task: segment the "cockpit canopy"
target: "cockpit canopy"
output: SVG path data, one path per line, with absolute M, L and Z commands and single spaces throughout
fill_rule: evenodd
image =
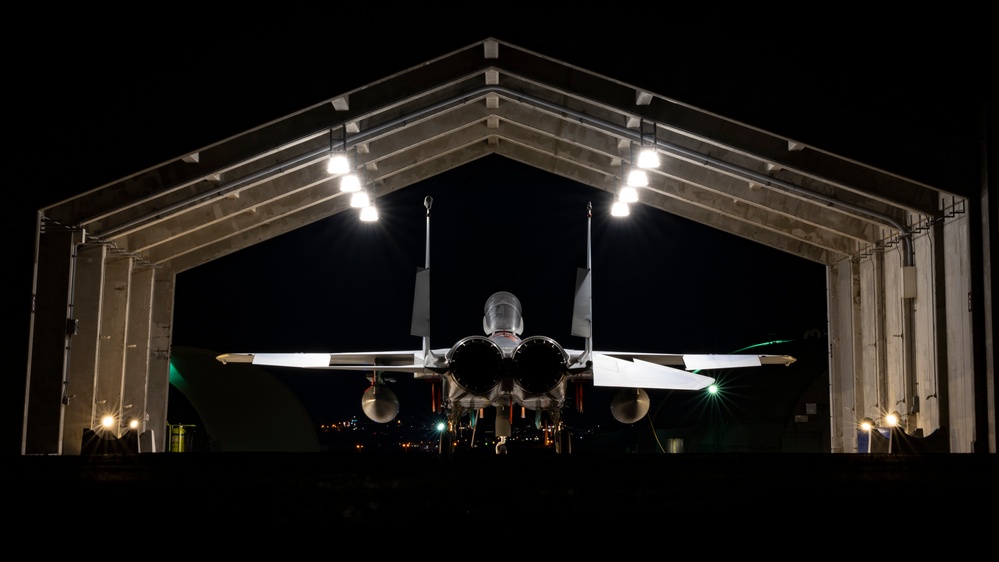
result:
M 509 292 L 501 291 L 495 293 L 488 298 L 485 304 L 485 314 L 483 320 L 483 329 L 487 335 L 502 331 L 514 333 L 518 335 L 523 334 L 524 326 L 521 304 L 518 298 Z

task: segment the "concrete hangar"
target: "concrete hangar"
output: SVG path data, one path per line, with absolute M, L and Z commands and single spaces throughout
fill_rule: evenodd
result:
M 915 180 L 831 152 L 816 143 L 777 134 L 659 95 L 654 86 L 605 76 L 498 39 L 487 38 L 380 79 L 339 89 L 324 101 L 38 210 L 34 277 L 21 454 L 79 455 L 85 431 L 110 412 L 123 432 L 133 418 L 148 448 L 166 451 L 168 394 L 175 279 L 179 273 L 352 208 L 348 197 L 335 188 L 327 164 L 333 151 L 349 151 L 375 199 L 488 155 L 498 155 L 605 192 L 616 193 L 638 147 L 653 145 L 662 162 L 639 192 L 638 202 L 825 266 L 827 273 L 831 453 L 858 452 L 858 423 L 866 419 L 884 427 L 889 414 L 898 413 L 907 435 L 945 434 L 948 452 L 995 451 L 995 399 L 989 233 L 995 231 L 994 181 L 984 165 L 941 186 Z

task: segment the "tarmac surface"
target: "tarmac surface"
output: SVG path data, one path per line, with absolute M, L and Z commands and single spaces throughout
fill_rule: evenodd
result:
M 932 521 L 952 520 L 926 514 L 953 514 L 962 509 L 993 512 L 998 504 L 999 458 L 994 454 L 703 454 L 551 454 L 440 456 L 429 454 L 241 453 L 156 453 L 70 456 L 22 456 L 9 463 L 18 493 L 12 505 L 22 518 L 45 521 L 59 505 L 64 519 L 78 510 L 97 521 L 100 508 L 111 506 L 146 526 L 183 524 L 185 528 L 206 528 L 240 524 L 303 532 L 307 529 L 381 528 L 446 525 L 500 531 L 519 524 L 544 522 L 545 530 L 580 530 L 597 523 L 603 531 L 667 526 L 674 531 L 702 529 L 704 525 L 762 524 L 763 518 L 778 517 L 782 529 L 815 524 L 815 517 L 883 517 L 885 511 L 917 510 Z

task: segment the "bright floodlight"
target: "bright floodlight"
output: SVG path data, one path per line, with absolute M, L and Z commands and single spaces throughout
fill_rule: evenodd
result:
M 351 206 L 355 208 L 368 207 L 370 204 L 370 200 L 367 192 L 362 190 L 354 193 L 351 198 Z
M 108 428 L 112 427 L 115 421 L 113 416 L 107 415 L 102 418 L 101 423 L 103 427 Z
M 636 188 L 631 186 L 622 186 L 619 190 L 617 200 L 621 202 L 627 203 L 638 202 L 638 193 Z
M 356 174 L 348 174 L 341 177 L 340 188 L 342 192 L 355 192 L 360 191 L 361 187 L 360 181 Z
M 900 422 L 900 414 L 896 411 L 887 415 L 885 419 L 887 424 L 892 427 L 897 426 Z
M 136 419 L 131 419 L 129 422 L 129 427 L 132 429 L 137 429 L 139 426 L 139 421 Z
M 378 220 L 378 215 L 376 207 L 372 204 L 361 209 L 360 220 L 366 222 L 372 222 Z
M 346 155 L 342 151 L 331 155 L 328 163 L 327 170 L 329 174 L 344 174 L 349 172 L 349 166 Z
M 649 147 L 641 149 L 638 160 L 638 166 L 643 169 L 657 168 L 660 164 L 659 158 L 656 149 Z
M 628 216 L 630 213 L 630 211 L 627 203 L 620 201 L 615 201 L 612 206 L 611 211 L 612 216 Z
M 860 428 L 865 431 L 870 431 L 873 427 L 873 420 L 869 418 L 863 418 L 865 419 L 861 421 Z
M 648 186 L 648 178 L 646 172 L 640 169 L 633 169 L 628 173 L 627 185 L 633 187 L 643 187 Z
M 710 384 L 707 389 L 709 394 L 717 394 L 719 390 L 717 384 Z

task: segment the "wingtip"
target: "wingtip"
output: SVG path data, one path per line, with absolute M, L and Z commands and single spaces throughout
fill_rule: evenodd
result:
M 216 356 L 216 359 L 223 364 L 236 363 L 253 363 L 253 354 L 242 354 L 226 353 Z

